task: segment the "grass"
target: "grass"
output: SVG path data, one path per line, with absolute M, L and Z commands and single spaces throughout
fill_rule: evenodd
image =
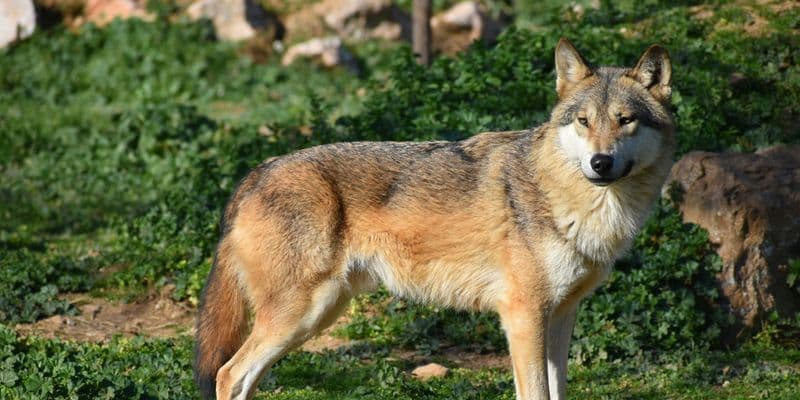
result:
M 11 399 L 66 398 L 169 398 L 174 399 L 197 398 L 191 379 L 191 338 L 183 337 L 166 340 L 117 338 L 106 344 L 79 344 L 54 340 L 18 337 L 8 328 L 0 326 L 0 396 Z M 570 366 L 570 397 L 593 399 L 711 399 L 720 398 L 743 399 L 793 399 L 800 380 L 800 349 L 777 346 L 773 343 L 755 342 L 733 352 L 691 353 L 674 353 L 662 355 L 657 362 L 640 357 L 615 362 Z M 391 349 L 379 345 L 361 344 L 335 351 L 329 350 L 321 353 L 293 352 L 279 362 L 260 386 L 261 392 L 256 398 L 281 400 L 298 399 L 514 399 L 513 381 L 509 370 L 504 368 L 465 369 L 451 364 L 451 374 L 424 383 L 410 376 L 410 372 L 416 365 L 405 360 L 389 356 Z
M 284 69 L 276 60 L 254 64 L 238 46 L 215 41 L 208 23 L 117 21 L 102 29 L 86 25 L 77 33 L 58 26 L 0 52 L 0 292 L 0 398 L 194 398 L 198 395 L 191 379 L 191 338 L 153 339 L 120 337 L 104 345 L 18 337 L 13 325 L 78 311 L 60 296 L 75 291 L 131 301 L 171 283 L 173 299 L 195 305 L 210 265 L 221 207 L 240 178 L 262 159 L 330 141 L 459 139 L 483 130 L 523 129 L 544 121 L 554 101 L 552 51 L 558 37 L 568 35 L 590 60 L 606 64 L 630 65 L 647 45 L 658 41 L 670 49 L 675 69 L 673 104 L 679 129 L 679 150 L 752 151 L 779 143 L 799 143 L 800 77 L 799 9 L 777 11 L 764 4 L 721 3 L 708 6 L 712 15 L 701 19 L 690 5 L 652 1 L 641 7 L 603 2 L 599 10 L 586 9 L 584 17 L 560 18 L 569 5 L 548 1 L 517 14 L 518 25 L 534 29 L 509 28 L 494 47 L 478 45 L 456 58 L 438 58 L 428 70 L 417 66 L 406 47 L 371 41 L 351 46 L 362 67 L 359 74 L 302 63 Z M 594 399 L 654 398 L 791 398 L 799 382 L 798 322 L 773 321 L 766 333 L 737 349 L 723 350 L 717 339 L 732 317 L 716 306 L 714 275 L 721 265 L 701 228 L 683 223 L 668 200 L 663 200 L 629 255 L 618 263 L 607 284 L 582 306 L 572 349 L 570 396 Z M 393 355 L 394 348 L 436 360 L 453 344 L 473 353 L 503 355 L 505 343 L 495 315 L 428 308 L 380 292 L 358 298 L 352 305 L 351 322 L 336 333 L 357 342 L 350 348 L 318 354 L 294 352 L 279 363 L 258 397 L 273 399 L 414 398 L 513 398 L 513 382 L 507 369 L 453 369 L 452 376 L 423 383 L 409 377 L 413 362 Z M 745 30 L 754 11 L 768 22 L 758 34 Z M 493 9 L 509 9 L 508 2 L 492 2 Z

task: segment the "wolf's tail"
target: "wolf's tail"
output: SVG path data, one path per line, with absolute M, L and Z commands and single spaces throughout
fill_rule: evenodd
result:
M 218 248 L 217 253 L 201 298 L 196 327 L 194 371 L 196 381 L 203 399 L 214 399 L 216 392 L 216 372 L 232 357 L 242 344 L 248 326 L 246 302 L 244 295 L 237 281 L 237 277 L 230 253 L 223 238 Z

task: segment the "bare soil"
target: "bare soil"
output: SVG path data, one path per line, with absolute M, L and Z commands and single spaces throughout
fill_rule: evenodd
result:
M 433 362 L 439 363 L 450 367 L 474 369 L 491 368 L 510 368 L 511 364 L 510 357 L 505 351 L 500 353 L 481 353 L 459 346 L 447 346 L 439 349 L 434 353 L 428 354 L 422 354 L 412 350 L 396 349 L 391 352 L 389 358 L 408 362 L 415 365 L 423 365 Z M 349 315 L 343 315 L 333 325 L 305 343 L 301 347 L 302 351 L 315 352 L 320 352 L 353 346 L 357 342 L 334 336 L 330 334 L 339 327 L 345 325 L 349 322 Z M 374 310 L 366 310 L 366 312 L 374 312 Z
M 407 361 L 415 365 L 424 365 L 433 362 L 439 363 L 449 367 L 473 369 L 494 368 L 499 368 L 510 369 L 511 365 L 510 356 L 506 353 L 478 353 L 456 346 L 452 347 L 444 348 L 433 354 L 427 355 L 422 355 L 412 351 L 399 350 L 391 352 L 391 357 L 401 360 Z
M 24 336 L 36 336 L 52 339 L 56 338 L 81 342 L 105 342 L 116 336 L 130 337 L 139 335 L 150 337 L 164 338 L 193 334 L 196 309 L 190 305 L 171 300 L 168 290 L 137 302 L 127 303 L 92 297 L 86 294 L 69 294 L 61 297 L 76 306 L 81 314 L 74 316 L 57 315 L 29 324 L 18 324 L 15 328 L 18 333 Z M 417 365 L 423 365 L 433 361 L 452 367 L 475 369 L 486 368 L 510 368 L 510 357 L 504 353 L 479 353 L 456 346 L 442 348 L 434 354 L 426 355 L 413 351 L 398 349 L 392 352 L 390 357 Z M 301 346 L 301 350 L 311 352 L 320 352 L 352 346 L 355 342 L 331 335 L 336 328 L 349 323 L 349 317 L 345 315 L 338 319 L 334 325 L 308 341 Z
M 48 338 L 57 338 L 85 342 L 104 342 L 116 335 L 130 336 L 141 335 L 153 337 L 172 337 L 183 334 L 191 334 L 193 330 L 195 311 L 191 306 L 174 301 L 163 295 L 154 296 L 142 301 L 131 303 L 116 302 L 104 299 L 91 297 L 85 294 L 69 294 L 62 297 L 77 307 L 81 314 L 74 316 L 57 315 L 29 324 L 19 324 L 14 328 L 21 334 L 25 336 L 33 335 Z
M 692 18 L 699 20 L 706 20 L 714 17 L 717 10 L 733 7 L 737 7 L 747 13 L 747 19 L 744 23 L 734 22 L 723 19 L 717 22 L 714 27 L 714 31 L 735 31 L 742 32 L 752 37 L 762 37 L 772 33 L 773 29 L 766 18 L 761 14 L 765 11 L 776 13 L 780 13 L 800 7 L 800 3 L 796 1 L 774 0 L 758 0 L 754 6 L 749 2 L 738 0 L 730 4 L 721 6 L 716 6 L 704 4 L 691 7 L 692 14 Z

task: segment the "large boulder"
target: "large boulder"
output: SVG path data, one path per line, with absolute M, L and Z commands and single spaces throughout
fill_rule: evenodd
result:
M 435 16 L 431 19 L 432 43 L 434 50 L 447 54 L 453 54 L 466 49 L 470 45 L 477 40 L 481 40 L 487 43 L 493 42 L 503 29 L 504 24 L 499 21 L 490 18 L 483 7 L 476 1 L 463 1 Z
M 0 3 L 0 49 L 15 41 L 30 36 L 34 31 L 36 27 L 36 15 L 33 2 L 32 0 L 2 0 Z
M 323 0 L 287 16 L 285 22 L 287 33 L 287 40 L 291 42 L 299 38 L 314 36 L 320 36 L 330 31 L 341 37 L 350 40 L 359 40 L 376 38 L 389 40 L 410 39 L 411 18 L 408 14 L 398 7 L 390 0 Z
M 392 40 L 410 38 L 410 30 L 411 20 L 408 14 L 398 7 L 390 0 L 337 0 L 328 2 L 330 7 L 324 17 L 326 24 L 342 36 L 354 39 L 377 38 Z
M 282 28 L 276 17 L 263 9 L 256 0 L 197 0 L 187 8 L 187 15 L 193 19 L 207 18 L 212 21 L 218 38 L 223 40 L 238 41 L 254 38 L 261 32 L 266 32 L 271 36 L 280 36 Z
M 685 221 L 695 223 L 706 229 L 712 242 L 719 245 L 718 252 L 723 262 L 723 270 L 718 276 L 724 306 L 736 317 L 736 329 L 726 330 L 723 338 L 729 345 L 748 336 L 774 311 L 783 316 L 791 316 L 800 310 L 800 292 L 787 284 L 788 266 L 790 259 L 800 259 L 800 145 L 770 147 L 754 154 L 693 152 L 687 155 L 674 166 L 666 187 L 682 212 Z

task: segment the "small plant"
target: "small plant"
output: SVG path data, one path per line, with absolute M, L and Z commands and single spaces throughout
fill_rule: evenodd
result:
M 787 284 L 791 287 L 793 287 L 800 282 L 799 277 L 800 279 L 800 259 L 791 259 L 788 261 L 788 265 Z

